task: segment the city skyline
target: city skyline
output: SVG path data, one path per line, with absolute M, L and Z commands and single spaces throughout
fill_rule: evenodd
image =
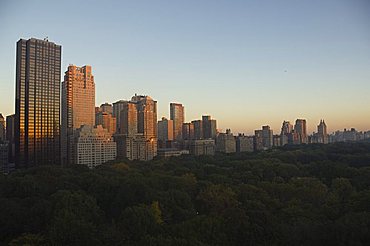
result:
M 57 20 L 53 17 L 61 6 L 68 3 L 45 3 L 38 9 L 30 3 L 23 3 L 22 8 L 16 8 L 17 3 L 4 1 L 0 5 L 0 28 L 2 32 L 0 39 L 0 82 L 2 94 L 0 98 L 0 112 L 5 116 L 15 113 L 14 97 L 15 93 L 15 42 L 21 38 L 43 38 L 49 35 L 50 41 L 63 45 L 61 76 L 71 62 L 79 67 L 88 64 L 93 67 L 96 83 L 96 107 L 105 102 L 113 103 L 137 93 L 153 96 L 158 102 L 158 118 L 169 117 L 169 102 L 179 102 L 185 106 L 185 122 L 197 119 L 202 115 L 211 115 L 218 120 L 218 128 L 224 130 L 230 127 L 234 133 L 242 132 L 251 134 L 263 125 L 268 125 L 278 134 L 283 120 L 307 119 L 308 134 L 314 132 L 321 118 L 328 122 L 328 133 L 353 127 L 359 130 L 368 130 L 370 123 L 370 106 L 368 97 L 370 74 L 368 70 L 370 53 L 369 19 L 364 10 L 370 6 L 365 0 L 349 3 L 345 1 L 331 1 L 319 4 L 286 2 L 282 4 L 270 2 L 267 7 L 254 3 L 235 2 L 231 4 L 222 1 L 215 3 L 207 2 L 196 4 L 166 3 L 167 11 L 161 10 L 159 5 L 154 3 L 126 3 L 109 2 L 105 5 L 107 13 L 97 17 L 103 3 L 97 3 L 93 6 L 86 6 L 92 16 L 79 17 L 77 12 L 72 11 L 70 20 Z M 29 24 L 24 20 L 34 15 L 34 21 Z M 11 17 L 19 11 L 17 20 Z M 314 21 L 305 19 L 312 16 L 316 17 Z M 258 30 L 253 24 L 259 21 Z M 50 23 L 45 22 L 44 18 L 50 18 Z M 162 17 L 156 19 L 156 12 Z M 86 32 L 78 33 L 81 28 Z M 297 23 L 291 22 L 294 17 Z

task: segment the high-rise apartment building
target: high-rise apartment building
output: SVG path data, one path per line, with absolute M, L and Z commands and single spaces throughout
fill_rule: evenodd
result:
M 15 123 L 15 150 L 16 164 L 17 168 L 46 164 L 60 164 L 60 97 L 61 53 L 61 46 L 47 40 L 40 40 L 32 38 L 28 40 L 20 39 L 17 43 L 16 74 L 16 97 L 15 108 L 16 112 Z
M 202 120 L 195 120 L 191 122 L 193 124 L 194 128 L 194 139 L 203 139 L 203 125 Z
M 286 145 L 286 144 L 290 143 L 289 141 L 290 137 L 290 133 L 291 135 L 293 130 L 293 125 L 288 121 L 283 121 L 281 130 L 280 139 L 280 146 Z
M 216 120 L 210 118 L 212 117 L 208 115 L 205 116 L 202 116 L 203 132 L 203 138 L 206 139 L 215 139 L 217 135 L 217 125 Z
M 262 130 L 263 146 L 265 149 L 269 149 L 273 147 L 273 132 L 267 124 L 266 126 L 262 126 Z
M 172 141 L 174 140 L 174 136 L 173 131 L 174 130 L 173 125 L 173 120 L 168 120 L 167 118 L 163 117 L 162 116 L 162 120 L 158 121 L 158 138 L 159 148 L 167 148 L 167 147 L 171 140 Z
M 318 135 L 318 139 L 319 143 L 322 143 L 326 144 L 328 143 L 328 139 L 327 128 L 326 124 L 324 120 L 320 120 L 320 122 L 318 126 L 317 127 Z
M 74 132 L 83 125 L 94 126 L 95 122 L 95 88 L 94 77 L 92 74 L 91 66 L 78 67 L 74 65 L 69 65 L 64 77 L 64 81 L 62 83 L 62 125 L 61 129 L 62 163 L 67 165 L 70 164 L 74 164 L 75 160 L 76 160 Z
M 308 137 L 307 133 L 306 120 L 304 119 L 297 119 L 295 123 L 294 129 L 294 133 L 297 134 L 298 139 L 300 144 L 304 144 L 308 143 Z
M 170 120 L 173 120 L 173 130 L 174 140 L 179 141 L 180 141 L 183 139 L 182 134 L 182 126 L 184 122 L 184 107 L 182 104 L 176 103 L 170 103 Z
M 194 132 L 194 124 L 192 123 L 183 123 L 182 130 L 183 141 L 184 140 L 188 140 L 195 139 Z
M 145 161 L 153 159 L 157 154 L 157 108 L 156 103 L 158 103 L 148 96 L 134 95 L 130 101 L 125 103 L 120 113 L 120 133 L 115 135 L 114 137 L 117 144 L 117 156 L 120 158 L 127 158 L 132 161 L 136 159 Z
M 124 106 L 127 101 L 123 100 L 116 101 L 118 102 L 113 103 L 113 114 L 112 114 L 116 119 L 116 133 L 120 133 L 120 127 L 121 121 L 120 114 L 123 109 Z

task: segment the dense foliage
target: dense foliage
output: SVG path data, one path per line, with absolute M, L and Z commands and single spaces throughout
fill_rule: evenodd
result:
M 65 167 L 45 166 L 17 171 L 9 175 L 0 177 L 0 241 L 6 245 L 194 245 L 367 245 L 370 241 L 370 143 L 340 143 L 336 144 L 286 147 L 265 152 L 197 157 L 188 156 L 144 163 L 127 161 L 111 163 L 92 170 L 79 166 Z

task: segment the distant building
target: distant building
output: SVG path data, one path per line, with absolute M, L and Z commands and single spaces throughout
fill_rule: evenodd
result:
M 320 122 L 318 126 L 317 127 L 317 133 L 314 133 L 309 139 L 311 140 L 308 142 L 313 143 L 320 143 L 327 144 L 329 141 L 329 136 L 327 133 L 327 127 L 324 120 L 320 120 Z
M 61 46 L 47 40 L 41 40 L 32 38 L 27 40 L 21 39 L 17 43 L 16 73 L 15 138 L 15 158 L 17 168 L 28 167 L 39 165 L 53 164 L 60 165 L 60 106 L 61 62 Z
M 216 139 L 217 133 L 217 125 L 216 120 L 210 118 L 212 117 L 208 115 L 204 116 L 202 116 L 203 134 L 203 139 Z
M 284 121 L 282 125 L 280 137 L 280 146 L 283 146 L 287 144 L 291 144 L 293 143 L 289 142 L 289 138 L 291 138 L 290 134 L 291 135 L 293 131 L 293 125 L 288 121 Z
M 14 114 L 6 117 L 6 140 L 8 141 L 9 145 L 9 161 L 10 163 L 14 163 L 15 159 L 15 116 Z
M 118 158 L 126 158 L 130 160 L 140 160 L 147 161 L 153 159 L 157 154 L 157 109 L 156 102 L 151 97 L 147 96 L 136 95 L 132 97 L 131 101 L 124 103 L 123 108 L 120 113 L 120 133 L 115 135 L 114 137 L 117 144 L 117 154 Z
M 189 150 L 179 150 L 175 148 L 161 148 L 163 149 L 158 149 L 158 157 L 163 158 L 175 157 L 183 155 L 189 154 Z
M 246 136 L 243 134 L 239 134 L 236 138 L 236 152 L 252 152 L 254 148 L 253 145 L 253 137 Z
M 369 137 L 369 132 L 360 132 L 355 129 L 356 128 L 351 128 L 350 130 L 344 129 L 344 131 L 337 131 L 329 136 L 329 142 L 339 142 L 358 141 L 362 140 Z
M 194 127 L 194 139 L 203 139 L 203 125 L 202 120 L 194 120 L 190 123 L 192 123 Z
M 127 102 L 128 101 L 122 100 L 120 100 L 114 103 L 113 104 L 113 114 L 112 114 L 116 119 L 116 133 L 120 133 L 120 129 L 121 121 L 120 114 L 123 108 Z
M 182 130 L 182 135 L 184 140 L 188 140 L 195 139 L 194 130 L 194 124 L 192 123 L 183 123 Z
M 215 153 L 215 141 L 212 139 L 205 139 L 201 140 L 190 140 L 189 143 L 189 151 L 191 155 L 197 155 L 195 156 L 204 155 L 214 155 Z
M 307 133 L 306 120 L 304 119 L 297 119 L 295 123 L 294 129 L 294 133 L 297 134 L 298 140 L 298 144 L 307 144 L 308 142 L 308 137 Z M 295 141 L 293 142 L 296 144 L 297 144 Z
M 93 126 L 84 125 L 75 132 L 75 136 L 76 146 L 75 144 L 76 152 L 76 164 L 86 165 L 90 168 L 95 167 L 111 160 L 115 160 L 116 156 L 116 144 L 113 139 L 110 133 L 100 125 L 95 128 L 91 127 Z
M 182 134 L 182 126 L 184 122 L 185 117 L 184 114 L 184 107 L 182 104 L 176 103 L 170 103 L 170 120 L 174 121 L 173 122 L 173 132 L 174 140 L 176 141 L 180 141 L 183 139 Z
M 253 139 L 254 147 L 254 151 L 257 151 L 264 150 L 263 141 L 263 131 L 261 130 L 255 130 L 254 141 Z
M 103 112 L 104 112 L 108 113 L 112 115 L 113 113 L 113 109 L 112 104 L 110 104 L 106 102 L 106 103 L 100 105 L 100 110 L 98 111 Z
M 62 83 L 62 110 L 61 143 L 61 149 L 62 163 L 65 165 L 73 164 L 76 159 L 74 134 L 77 129 L 84 125 L 94 126 L 95 122 L 95 88 L 94 77 L 92 74 L 91 66 L 78 67 L 74 65 L 69 65 L 64 77 L 64 81 Z
M 96 126 L 101 125 L 102 125 L 103 128 L 107 129 L 110 134 L 113 135 L 116 131 L 116 118 L 112 116 L 113 115 L 105 111 L 102 111 L 96 114 L 95 123 Z
M 273 132 L 268 125 L 264 126 L 262 128 L 263 147 L 266 149 L 269 149 L 273 147 Z
M 235 138 L 231 132 L 231 130 L 227 128 L 226 133 L 219 133 L 216 139 L 216 150 L 220 152 L 227 153 L 235 153 L 236 151 L 236 142 Z
M 0 112 L 0 141 L 5 141 L 6 137 L 5 119 L 4 118 L 2 114 Z
M 278 147 L 281 146 L 281 136 L 279 135 L 273 135 L 273 145 L 274 147 Z
M 168 120 L 167 118 L 163 117 L 162 116 L 162 120 L 158 121 L 158 138 L 159 148 L 166 148 L 167 144 L 174 140 L 174 131 L 173 133 L 174 128 L 173 124 L 173 120 Z

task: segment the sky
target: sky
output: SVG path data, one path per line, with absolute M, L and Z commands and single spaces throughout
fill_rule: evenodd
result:
M 370 1 L 366 0 L 253 0 L 186 0 L 84 1 L 0 0 L 0 113 L 7 115 L 14 113 L 16 42 L 21 38 L 46 38 L 62 46 L 62 77 L 69 64 L 92 66 L 96 87 L 96 105 L 131 98 L 135 93 L 147 95 L 158 101 L 158 119 L 164 116 L 169 118 L 169 102 L 181 102 L 185 107 L 185 121 L 191 121 L 207 114 L 216 119 L 219 130 L 231 128 L 232 132 L 251 134 L 263 125 L 270 125 L 275 133 L 279 133 L 283 119 L 293 122 L 298 118 L 306 118 L 309 133 L 315 131 L 320 119 L 325 119 L 329 132 L 353 127 L 359 130 L 370 130 Z

